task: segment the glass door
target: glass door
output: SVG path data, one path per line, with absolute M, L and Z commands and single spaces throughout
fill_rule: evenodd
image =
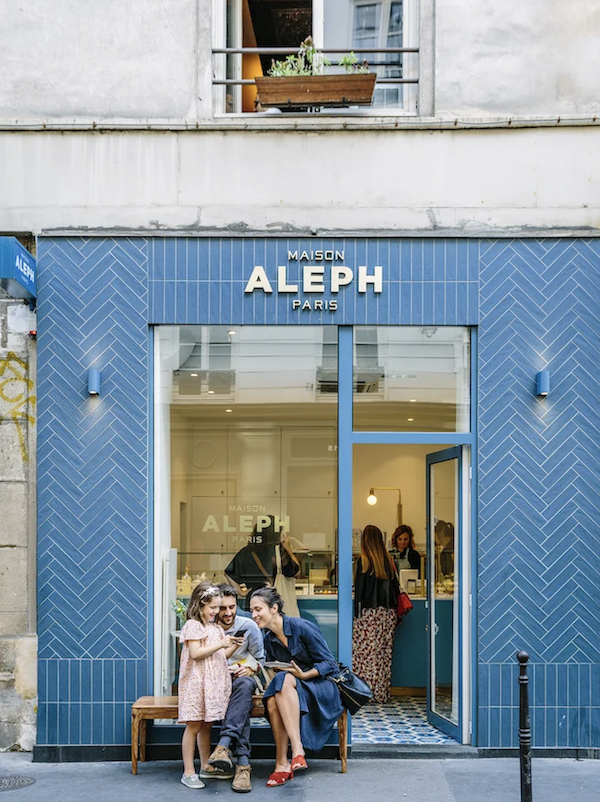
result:
M 427 487 L 426 491 L 428 556 L 427 595 L 429 611 L 429 672 L 427 694 L 427 714 L 429 723 L 460 742 L 462 729 L 461 716 L 461 609 L 460 602 L 461 486 L 462 461 L 460 446 L 427 455 Z

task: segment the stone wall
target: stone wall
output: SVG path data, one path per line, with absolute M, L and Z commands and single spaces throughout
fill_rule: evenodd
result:
M 35 635 L 35 440 L 36 406 L 35 340 L 29 333 L 35 327 L 35 316 L 23 302 L 10 299 L 3 294 L 0 298 L 0 750 L 7 749 L 31 750 L 35 741 L 35 728 L 37 697 L 37 639 Z

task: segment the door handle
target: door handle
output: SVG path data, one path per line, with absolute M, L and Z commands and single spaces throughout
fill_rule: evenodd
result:
M 435 637 L 437 635 L 439 631 L 439 626 L 436 624 L 438 623 L 434 623 L 434 628 L 433 632 Z

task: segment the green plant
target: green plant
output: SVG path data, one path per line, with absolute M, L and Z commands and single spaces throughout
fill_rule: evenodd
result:
M 343 67 L 347 73 L 369 73 L 369 64 L 365 61 L 361 64 L 359 64 L 358 59 L 355 53 L 352 50 L 351 52 L 342 56 L 339 61 L 339 65 Z
M 176 599 L 171 601 L 171 606 L 173 611 L 176 615 L 180 621 L 185 622 L 186 615 L 187 609 L 187 605 L 183 603 L 180 599 Z
M 307 76 L 323 74 L 325 67 L 331 66 L 331 62 L 316 48 L 311 37 L 307 37 L 301 44 L 297 55 L 288 55 L 284 61 L 272 61 L 272 65 L 268 72 L 269 77 Z M 354 51 L 343 56 L 338 63 L 344 68 L 347 73 L 366 73 L 370 70 L 366 61 L 360 66 Z

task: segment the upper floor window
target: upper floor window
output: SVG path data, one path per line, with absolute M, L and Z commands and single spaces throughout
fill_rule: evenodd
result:
M 379 113 L 386 112 L 416 114 L 418 101 L 418 0 L 215 0 L 214 30 L 215 53 L 213 61 L 216 107 L 219 112 L 246 113 L 258 111 L 255 78 L 266 76 L 274 59 L 285 59 L 285 52 L 294 53 L 309 35 L 331 63 L 325 72 L 334 73 L 342 71 L 336 64 L 344 53 L 354 51 L 360 63 L 366 61 L 377 77 L 371 109 Z

